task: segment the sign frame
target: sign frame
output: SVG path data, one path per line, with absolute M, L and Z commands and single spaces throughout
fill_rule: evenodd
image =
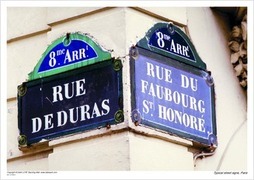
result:
M 215 101 L 215 97 L 213 80 L 209 72 L 190 66 L 189 66 L 184 63 L 175 60 L 169 57 L 166 57 L 162 55 L 154 53 L 145 49 L 138 47 L 132 47 L 130 50 L 130 68 L 132 77 L 131 78 L 131 82 L 132 96 L 131 98 L 132 120 L 134 124 L 161 130 L 172 135 L 179 136 L 179 137 L 193 141 L 193 143 L 208 147 L 216 147 L 218 143 L 217 142 L 217 131 L 216 124 Z M 160 63 L 188 72 L 198 75 L 202 74 L 204 72 L 209 75 L 207 78 L 207 82 L 211 88 L 211 115 L 212 119 L 210 119 L 212 126 L 212 133 L 209 137 L 205 138 L 200 137 L 168 127 L 165 127 L 164 125 L 153 122 L 151 120 L 147 120 L 142 117 L 142 115 L 136 106 L 136 85 L 135 78 L 136 74 L 135 69 L 135 62 L 139 60 L 139 55 L 149 58 L 153 59 Z

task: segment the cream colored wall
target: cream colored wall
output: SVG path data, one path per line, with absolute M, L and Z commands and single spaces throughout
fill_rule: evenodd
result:
M 7 38 L 8 40 L 14 38 L 19 37 L 38 32 L 42 31 L 49 28 L 47 21 L 47 8 L 42 8 L 39 7 L 35 8 L 7 8 L 8 19 L 7 22 Z
M 218 170 L 247 170 L 247 144 L 245 140 L 247 140 L 247 128 L 246 124 L 247 117 L 247 102 L 245 93 L 239 85 L 230 61 L 230 53 L 227 47 L 229 34 L 230 30 L 227 24 L 228 20 L 221 15 L 212 13 L 212 11 L 206 8 L 201 8 L 197 10 L 196 8 L 188 8 L 187 14 L 188 18 L 188 26 L 191 37 L 199 55 L 207 65 L 207 69 L 212 72 L 215 84 L 216 104 L 217 133 L 219 145 L 215 155 L 212 157 L 203 159 L 198 161 L 196 169 L 199 170 L 215 170 L 219 168 Z M 235 131 L 240 127 L 243 122 L 245 123 L 236 134 L 234 139 L 230 142 L 230 138 L 234 135 Z M 230 145 L 227 151 L 226 148 L 228 143 L 230 143 Z M 244 140 L 236 141 L 237 138 Z M 221 159 L 222 161 L 221 166 L 219 166 Z
M 129 137 L 130 145 L 130 170 L 141 171 L 179 171 L 189 171 L 194 170 L 194 166 L 193 162 L 192 153 L 188 152 L 188 149 L 184 146 L 177 144 L 172 143 L 161 139 L 151 137 L 147 137 L 139 134 L 130 133 Z
M 54 152 L 50 154 L 48 158 L 49 170 L 58 171 L 73 171 L 80 170 L 89 171 L 93 170 L 100 171 L 110 171 L 129 170 L 129 141 L 128 132 L 123 132 L 117 134 L 107 135 L 90 139 L 81 140 L 79 141 L 57 146 L 54 147 Z
M 227 149 L 227 145 L 234 132 L 246 118 L 246 97 L 239 85 L 229 59 L 230 55 L 227 46 L 227 25 L 221 16 L 212 13 L 210 8 L 96 8 L 8 8 L 8 26 L 7 77 L 8 108 L 7 135 L 8 148 L 7 153 L 9 170 L 89 170 L 209 170 L 213 171 L 220 166 L 220 170 L 247 170 L 247 158 L 246 154 L 247 148 L 247 127 L 245 123 L 235 136 Z M 27 75 L 34 67 L 48 45 L 57 38 L 66 33 L 79 31 L 91 34 L 97 41 L 101 45 L 105 48 L 113 51 L 113 56 L 121 59 L 123 63 L 124 108 L 125 122 L 113 127 L 109 130 L 101 129 L 62 138 L 51 142 L 47 145 L 24 153 L 18 149 L 17 138 L 18 134 L 17 121 L 17 110 L 16 89 L 18 85 L 27 79 Z M 130 119 L 130 88 L 129 59 L 128 54 L 130 46 L 134 44 L 145 35 L 146 31 L 156 23 L 162 21 L 174 21 L 181 25 L 188 25 L 190 36 L 197 51 L 211 72 L 215 82 L 217 127 L 219 144 L 214 156 L 196 160 L 196 167 L 194 167 L 193 155 L 190 150 L 191 142 L 149 129 L 135 126 Z M 18 29 L 12 24 L 22 24 L 26 24 Z M 25 14 L 22 12 L 30 12 Z

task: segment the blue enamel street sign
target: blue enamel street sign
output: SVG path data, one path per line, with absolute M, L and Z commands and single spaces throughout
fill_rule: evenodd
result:
M 148 51 L 140 48 L 134 47 L 135 55 L 131 56 L 132 90 L 132 121 L 136 124 L 153 127 L 167 132 L 193 141 L 208 146 L 217 146 L 214 100 L 214 88 L 213 81 L 209 73 L 203 70 L 187 66 L 180 62 L 174 60 Z
M 33 80 L 53 75 L 75 69 L 103 61 L 107 60 L 111 58 L 111 54 L 107 51 L 103 50 L 90 36 L 77 32 L 75 33 L 68 33 L 52 42 L 45 51 L 40 59 L 34 68 L 34 70 L 29 74 L 28 81 Z
M 121 69 L 119 60 L 107 60 L 99 63 L 45 78 L 26 82 L 18 87 L 18 102 L 19 110 L 18 114 L 20 135 L 20 144 L 23 145 L 35 143 L 45 139 L 49 140 L 53 138 L 72 133 L 104 127 L 114 124 L 119 123 L 123 121 L 122 104 L 121 97 L 122 99 Z

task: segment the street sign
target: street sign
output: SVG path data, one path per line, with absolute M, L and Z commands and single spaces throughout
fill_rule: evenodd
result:
M 215 102 L 214 83 L 210 72 L 206 70 L 206 65 L 201 59 L 196 51 L 194 46 L 186 34 L 178 27 L 171 23 L 158 23 L 149 29 L 144 37 L 135 44 L 137 45 L 130 48 L 131 79 L 132 99 L 132 121 L 137 125 L 147 126 L 164 131 L 172 135 L 178 136 L 192 141 L 203 146 L 213 147 L 212 149 L 217 146 L 217 135 L 215 113 Z
M 108 126 L 119 123 L 123 121 L 122 102 L 122 89 L 121 64 L 120 60 L 112 59 L 105 61 L 66 72 L 44 78 L 26 82 L 18 87 L 18 115 L 20 135 L 21 139 L 20 144 L 25 145 L 38 142 L 44 139 L 49 140 L 64 135 Z
M 29 75 L 29 80 L 32 80 L 49 76 L 71 70 L 88 65 L 107 60 L 111 58 L 111 54 L 107 51 L 103 50 L 92 38 L 87 35 L 81 33 L 75 32 L 77 33 L 68 33 L 54 41 L 46 50 L 32 72 Z
M 214 86 L 212 78 L 208 72 L 197 68 L 188 66 L 181 62 L 176 61 L 172 59 L 137 47 L 132 47 L 131 64 L 132 86 L 132 119 L 135 124 L 147 126 L 162 130 L 170 134 L 172 134 L 209 146 L 213 146 L 217 145 L 214 99 Z

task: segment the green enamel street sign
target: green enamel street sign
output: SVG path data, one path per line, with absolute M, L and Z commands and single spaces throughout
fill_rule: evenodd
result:
M 196 67 L 200 69 L 206 70 L 206 65 L 201 59 L 197 53 L 194 46 L 189 39 L 185 33 L 177 27 L 172 24 L 164 23 L 158 23 L 153 26 L 153 27 L 149 29 L 144 38 L 140 40 L 137 44 L 137 46 L 148 50 L 176 60 L 192 66 Z
M 103 61 L 107 60 L 111 58 L 111 54 L 107 51 L 103 50 L 99 45 L 88 36 L 81 33 L 78 32 L 74 33 L 67 33 L 66 35 L 59 38 L 52 43 L 46 50 L 32 72 L 29 74 L 28 81 L 49 76 L 71 70 Z

